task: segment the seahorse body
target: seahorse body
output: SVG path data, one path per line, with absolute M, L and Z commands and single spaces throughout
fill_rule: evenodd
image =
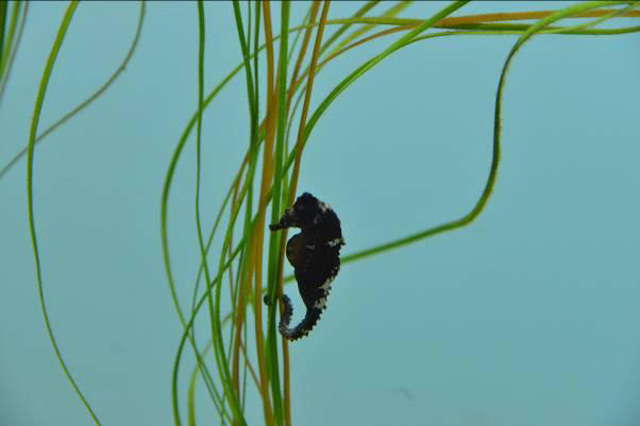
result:
M 302 321 L 291 329 L 289 325 L 293 310 L 291 302 L 286 295 L 282 295 L 282 299 L 285 306 L 279 325 L 279 331 L 286 338 L 290 340 L 296 340 L 307 335 L 318 321 L 327 304 L 327 300 L 331 287 L 331 283 L 338 273 L 340 268 L 340 249 L 345 244 L 341 230 L 340 221 L 331 207 L 308 193 L 303 193 L 285 213 L 278 223 L 270 225 L 271 232 L 295 226 L 300 228 L 301 232 L 291 237 L 287 244 L 286 251 L 287 259 L 294 268 L 294 273 L 298 286 L 299 291 L 306 308 L 306 314 Z

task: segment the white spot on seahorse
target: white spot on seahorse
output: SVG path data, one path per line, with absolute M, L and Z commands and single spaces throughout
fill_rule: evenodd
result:
M 325 244 L 327 244 L 327 246 L 332 247 L 344 245 L 345 243 L 344 239 L 341 237 L 342 238 L 337 238 L 329 241 Z
M 313 307 L 316 309 L 324 310 L 326 308 L 326 304 L 327 300 L 326 297 L 322 297 L 316 301 Z
M 319 288 L 325 291 L 325 294 L 327 294 L 331 288 L 331 284 L 333 280 L 334 277 L 332 275 L 332 277 L 326 280 Z

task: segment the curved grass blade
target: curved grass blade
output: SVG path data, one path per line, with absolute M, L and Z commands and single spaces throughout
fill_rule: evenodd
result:
M 27 154 L 27 194 L 29 227 L 35 262 L 37 278 L 39 300 L 48 336 L 60 365 L 71 386 L 95 423 L 100 424 L 99 420 L 88 402 L 76 383 L 67 367 L 55 338 L 47 311 L 44 295 L 42 272 L 36 232 L 33 201 L 33 178 L 34 146 L 41 112 L 48 84 L 54 65 L 73 15 L 77 7 L 77 2 L 72 1 L 67 8 L 62 20 L 46 63 L 40 83 L 33 114 L 30 130 Z
M 416 242 L 431 236 L 466 226 L 475 220 L 483 210 L 491 194 L 496 179 L 500 153 L 500 142 L 501 134 L 500 129 L 502 97 L 503 88 L 507 73 L 514 55 L 528 39 L 551 24 L 565 17 L 575 15 L 594 8 L 611 6 L 614 2 L 593 2 L 578 5 L 562 10 L 550 15 L 529 27 L 518 41 L 507 57 L 501 76 L 496 97 L 496 108 L 494 118 L 494 132 L 493 157 L 489 175 L 483 192 L 471 211 L 460 219 L 432 228 L 365 250 L 345 256 L 341 261 L 345 264 L 367 257 L 378 254 Z

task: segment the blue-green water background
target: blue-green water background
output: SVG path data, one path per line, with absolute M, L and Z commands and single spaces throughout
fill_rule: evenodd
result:
M 640 223 L 640 168 L 640 34 L 604 37 L 540 36 L 526 46 L 514 61 L 505 91 L 502 164 L 494 194 L 482 216 L 470 227 L 344 267 L 335 283 L 327 312 L 310 338 L 291 345 L 294 424 L 303 425 L 640 425 Z M 197 103 L 197 14 L 195 4 L 150 3 L 139 49 L 125 73 L 99 101 L 39 145 L 35 157 L 35 210 L 47 301 L 54 330 L 74 376 L 106 425 L 170 425 L 170 371 L 181 330 L 171 302 L 161 259 L 159 211 L 162 182 L 174 146 Z M 415 44 L 391 56 L 341 95 L 315 128 L 304 155 L 300 186 L 332 204 L 341 217 L 349 253 L 460 217 L 473 206 L 485 183 L 490 158 L 495 94 L 500 70 L 516 36 L 433 39 Z M 27 224 L 25 161 L 0 181 L 0 425 L 87 425 L 90 421 L 62 375 L 48 342 L 38 304 L 34 267 Z M 125 2 L 81 4 L 75 15 L 51 79 L 41 122 L 41 129 L 81 101 L 107 78 L 125 54 L 134 32 L 139 5 Z M 0 158 L 3 164 L 25 145 L 38 84 L 65 3 L 32 3 L 23 42 L 0 113 Z M 244 76 L 239 75 L 205 114 L 203 155 L 205 191 L 202 210 L 208 225 L 244 153 L 249 133 Z M 199 259 L 193 212 L 195 154 L 193 138 L 178 169 L 170 201 L 171 256 L 182 299 L 188 301 Z M 206 88 L 211 88 L 241 61 L 230 3 L 207 3 Z M 325 69 L 316 80 L 312 108 L 350 71 L 391 42 L 386 38 L 343 56 Z M 467 5 L 459 14 L 556 8 L 571 2 L 484 3 Z M 401 16 L 426 17 L 445 4 L 417 3 Z M 347 17 L 360 5 L 334 1 L 330 17 Z M 292 4 L 292 22 L 299 22 L 307 7 L 302 2 Z M 261 424 L 255 398 L 247 414 L 251 424 Z M 202 391 L 200 421 L 213 413 Z M 278 28 L 278 9 L 274 8 L 274 26 Z

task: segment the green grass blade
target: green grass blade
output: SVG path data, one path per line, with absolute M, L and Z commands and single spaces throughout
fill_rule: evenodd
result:
M 4 69 L 5 53 L 8 49 L 5 48 L 5 35 L 7 15 L 8 4 L 8 0 L 0 0 L 0 77 Z
M 16 53 L 20 45 L 26 22 L 27 14 L 29 7 L 29 3 L 16 1 L 16 5 L 21 6 L 21 15 L 20 22 L 18 25 L 17 35 L 12 45 L 8 45 L 9 51 L 4 67 L 4 71 L 0 72 L 0 107 L 1 105 L 5 90 L 11 74 Z M 20 10 L 18 12 L 20 15 Z
M 63 358 L 55 338 L 48 314 L 45 301 L 41 266 L 36 231 L 33 200 L 33 180 L 34 146 L 41 112 L 49 81 L 54 65 L 73 15 L 77 6 L 77 2 L 73 1 L 68 6 L 62 20 L 45 66 L 39 87 L 30 128 L 27 157 L 27 194 L 29 227 L 35 262 L 37 278 L 39 300 L 48 336 L 60 365 L 64 373 L 72 387 L 91 417 L 95 424 L 100 424 L 99 420 L 85 397 L 73 378 Z
M 200 192 L 201 160 L 202 110 L 204 91 L 204 62 L 205 40 L 205 22 L 203 4 L 201 0 L 197 1 L 199 28 L 198 73 L 198 112 L 196 126 L 197 126 L 196 145 L 196 179 L 195 202 L 195 218 L 197 231 L 198 243 L 202 258 L 202 264 L 207 284 L 210 280 L 208 264 L 205 252 L 200 214 Z M 219 403 L 213 403 L 218 413 L 222 418 L 221 410 Z
M 7 7 L 8 1 L 2 1 L 0 5 L 0 19 L 2 22 L 2 29 L 0 32 L 0 80 L 4 75 L 7 67 L 8 59 L 10 55 L 10 51 L 13 45 L 13 41 L 18 23 L 21 7 L 21 2 L 14 1 L 11 10 L 11 16 L 9 20 L 8 32 L 6 26 Z M 1 17 L 4 13 L 5 17 Z M 3 34 L 6 32 L 6 36 Z
M 277 304 L 274 303 L 277 284 L 279 251 L 280 247 L 280 233 L 269 233 L 268 274 L 267 286 L 271 302 L 268 307 L 267 337 L 266 341 L 267 351 L 267 365 L 271 387 L 275 421 L 279 425 L 284 425 L 284 408 L 280 385 L 278 353 L 276 323 Z M 281 4 L 281 35 L 279 53 L 278 115 L 275 154 L 275 166 L 271 208 L 271 223 L 276 223 L 281 213 L 283 163 L 284 149 L 284 140 L 286 125 L 287 66 L 289 13 L 290 2 L 285 0 Z

